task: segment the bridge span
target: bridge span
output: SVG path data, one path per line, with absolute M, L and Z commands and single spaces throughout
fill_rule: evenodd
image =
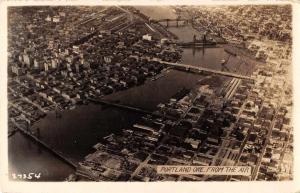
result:
M 99 104 L 105 105 L 113 107 L 131 111 L 147 115 L 150 115 L 154 117 L 160 118 L 164 118 L 172 120 L 176 119 L 176 118 L 169 115 L 163 114 L 165 115 L 157 114 L 156 111 L 150 111 L 146 110 L 136 107 L 129 106 L 121 104 L 111 102 L 101 99 L 96 99 L 88 97 L 87 99 L 92 102 Z
M 153 114 L 151 113 L 153 112 L 149 111 L 139 108 L 125 105 L 111 102 L 105 100 L 99 99 L 97 99 L 91 98 L 89 96 L 88 100 L 92 101 L 92 102 L 100 104 L 114 107 L 127 110 L 133 111 L 138 113 L 147 114 Z
M 63 161 L 73 168 L 75 168 L 77 167 L 77 163 L 75 163 L 71 160 L 64 156 L 61 152 L 57 151 L 53 148 L 43 141 L 41 140 L 30 132 L 30 130 L 28 130 L 24 129 L 24 128 L 14 121 L 13 122 L 14 124 L 17 128 L 20 131 L 24 134 L 29 137 L 36 142 L 51 152 Z
M 176 18 L 178 19 L 165 19 L 153 20 L 153 22 L 164 23 L 166 23 L 167 28 L 168 27 L 172 26 L 170 25 L 172 22 L 176 22 L 176 27 L 183 26 L 185 26 L 187 23 L 192 22 L 190 20 L 181 18 Z M 179 22 L 183 22 L 180 26 Z
M 235 78 L 249 80 L 253 80 L 254 82 L 254 78 L 253 78 L 249 76 L 242 75 L 230 72 L 228 72 L 217 70 L 195 66 L 187 64 L 176 63 L 172 62 L 163 61 L 157 58 L 155 58 L 151 60 L 154 61 L 161 63 L 162 64 L 163 64 L 179 68 L 179 69 L 183 69 L 188 71 L 197 72 L 195 73 L 203 72 L 207 72 L 209 73 L 221 75 Z
M 217 46 L 216 42 L 204 42 L 206 43 L 200 42 L 180 42 L 176 43 L 172 43 L 175 44 L 181 47 L 186 48 L 196 48 L 211 47 L 217 47 Z
M 190 20 L 188 19 L 181 18 L 177 18 L 175 19 L 162 19 L 154 20 L 157 22 L 161 22 L 174 21 L 183 21 L 187 22 Z

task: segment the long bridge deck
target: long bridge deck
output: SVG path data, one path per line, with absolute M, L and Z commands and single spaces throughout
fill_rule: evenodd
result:
M 187 64 L 176 63 L 172 62 L 163 61 L 159 59 L 155 58 L 154 57 L 153 61 L 156 61 L 162 64 L 168 65 L 176 67 L 183 69 L 185 69 L 189 71 L 198 72 L 208 72 L 213 74 L 217 74 L 225 76 L 231 77 L 248 80 L 253 80 L 255 79 L 249 76 L 242 75 L 230 72 L 228 72 L 217 70 L 195 66 Z
M 18 129 L 20 131 L 24 134 L 28 136 L 39 144 L 46 148 L 47 149 L 55 155 L 57 156 L 66 163 L 74 168 L 78 167 L 77 166 L 77 163 L 75 163 L 69 159 L 67 158 L 61 153 L 57 151 L 41 140 L 37 137 L 32 134 L 31 132 L 26 130 L 16 123 L 14 122 L 15 125 Z
M 125 110 L 127 110 L 143 114 L 147 115 L 151 115 L 155 117 L 165 118 L 167 119 L 174 120 L 175 117 L 174 117 L 167 115 L 160 115 L 156 113 L 154 112 L 156 111 L 150 111 L 136 107 L 124 105 L 125 104 L 120 104 L 107 101 L 100 98 L 101 99 L 96 99 L 88 97 L 88 100 L 92 102 L 96 103 L 113 107 Z
M 182 47 L 187 47 L 191 48 L 196 47 L 217 47 L 217 44 L 214 42 L 209 42 L 205 43 L 201 42 L 179 42 L 177 43 L 173 43 L 175 44 Z
M 178 19 L 165 19 L 153 20 L 153 22 L 162 23 L 166 23 L 167 27 L 169 27 L 171 23 L 174 23 L 175 21 L 175 26 L 177 27 L 181 26 L 185 26 L 186 24 L 190 22 L 190 20 L 181 18 L 176 18 Z M 181 24 L 178 23 L 181 22 Z
M 176 18 L 174 19 L 159 19 L 154 21 L 159 22 L 168 22 L 171 21 L 169 22 L 174 21 L 182 21 L 186 22 L 190 20 L 188 19 L 180 18 Z
M 149 111 L 136 107 L 129 106 L 121 104 L 111 102 L 100 99 L 87 98 L 89 99 L 87 100 L 91 100 L 90 101 L 104 105 L 106 105 L 118 108 L 132 111 L 144 114 L 153 114 L 151 113 L 153 112 Z

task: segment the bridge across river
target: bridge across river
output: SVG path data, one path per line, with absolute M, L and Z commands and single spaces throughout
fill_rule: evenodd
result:
M 165 115 L 158 114 L 154 111 L 150 111 L 136 107 L 134 107 L 122 104 L 115 103 L 104 100 L 100 98 L 98 99 L 96 99 L 88 97 L 87 99 L 90 101 L 95 103 L 109 106 L 129 111 L 131 111 L 139 113 L 146 115 L 150 115 L 154 117 L 170 119 L 170 120 L 174 120 L 176 119 L 175 117 L 164 114 Z
M 118 108 L 132 111 L 144 114 L 153 114 L 151 113 L 153 112 L 149 111 L 136 107 L 129 106 L 121 104 L 111 102 L 100 99 L 87 98 L 89 99 L 87 100 L 89 100 L 96 103 L 100 104 L 114 107 Z
M 217 47 L 217 44 L 214 42 L 204 42 L 206 43 L 202 42 L 180 42 L 176 43 L 173 43 L 181 47 L 188 48 L 196 48 L 211 47 Z
M 169 27 L 170 27 L 170 24 L 174 22 L 176 22 L 176 26 L 175 24 L 176 27 L 183 26 L 184 26 L 188 23 L 192 21 L 191 20 L 180 18 L 176 18 L 178 19 L 166 19 L 152 20 L 155 22 L 162 23 L 166 23 L 166 26 Z M 179 22 L 183 23 L 180 25 Z
M 163 64 L 175 67 L 189 71 L 196 72 L 207 72 L 209 73 L 221 75 L 235 78 L 249 80 L 253 80 L 254 82 L 254 78 L 253 78 L 249 76 L 242 75 L 230 72 L 228 72 L 217 70 L 206 68 L 198 66 L 193 66 L 193 65 L 177 63 L 164 61 L 160 60 L 161 59 L 153 58 L 155 59 L 150 59 L 150 60 L 158 62 L 162 64 Z
M 69 159 L 65 157 L 62 153 L 57 151 L 53 148 L 51 147 L 46 143 L 41 140 L 37 137 L 33 135 L 30 131 L 25 129 L 21 126 L 15 122 L 13 122 L 14 124 L 18 129 L 20 131 L 24 134 L 28 136 L 39 144 L 41 145 L 58 157 L 70 166 L 74 168 L 78 167 L 77 166 L 77 163 L 75 163 Z

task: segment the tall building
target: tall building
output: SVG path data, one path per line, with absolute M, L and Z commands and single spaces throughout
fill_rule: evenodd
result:
M 49 66 L 47 62 L 45 62 L 44 65 L 44 71 L 48 72 L 47 71 L 49 70 Z
M 81 63 L 77 62 L 75 64 L 76 73 L 79 73 L 80 71 L 80 64 Z
M 58 65 L 58 60 L 56 59 L 52 59 L 51 66 L 53 69 L 56 69 Z
M 35 69 L 39 69 L 40 66 L 39 65 L 40 61 L 37 60 L 39 59 L 34 59 L 34 67 Z
M 23 54 L 23 60 L 27 67 L 30 68 L 32 64 L 32 60 L 30 56 L 27 54 Z

